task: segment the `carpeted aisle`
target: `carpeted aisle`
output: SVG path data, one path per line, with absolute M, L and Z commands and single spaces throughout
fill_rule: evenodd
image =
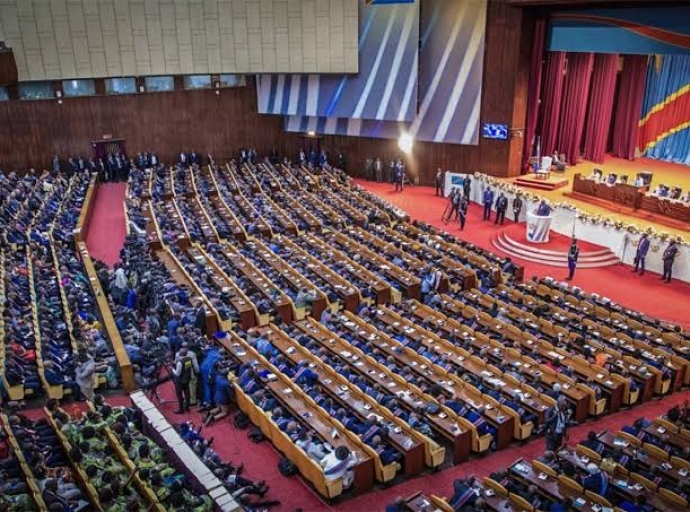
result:
M 685 328 L 690 328 L 690 314 L 687 306 L 690 301 L 690 283 L 675 280 L 668 284 L 661 282 L 658 275 L 648 272 L 642 277 L 630 272 L 631 267 L 620 264 L 614 266 L 592 269 L 578 269 L 572 283 L 589 292 L 595 292 L 631 308 L 668 321 L 680 324 Z M 492 245 L 491 240 L 494 235 L 501 227 L 489 222 L 482 221 L 482 210 L 479 204 L 470 203 L 465 230 L 460 232 L 458 223 L 444 224 L 440 219 L 449 200 L 434 196 L 434 188 L 423 186 L 406 187 L 403 192 L 395 192 L 392 184 L 356 180 L 357 183 L 386 200 L 408 212 L 413 220 L 424 221 L 463 239 L 498 254 L 506 255 Z M 567 270 L 512 258 L 524 266 L 526 280 L 532 276 L 551 276 L 560 280 L 567 276 Z M 513 223 L 506 216 L 506 225 Z
M 90 220 L 86 243 L 92 257 L 101 260 L 111 267 L 120 260 L 119 253 L 124 244 L 126 229 L 124 209 L 124 204 L 126 189 L 126 183 L 108 183 L 99 185 L 93 208 L 93 212 Z

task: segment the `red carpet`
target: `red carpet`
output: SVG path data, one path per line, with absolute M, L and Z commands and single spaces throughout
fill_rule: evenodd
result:
M 690 312 L 687 307 L 690 302 L 690 284 L 675 280 L 670 284 L 661 283 L 657 274 L 647 273 L 641 277 L 631 274 L 629 266 L 620 264 L 614 266 L 592 269 L 578 269 L 572 283 L 587 291 L 598 293 L 626 306 L 683 326 L 690 329 Z M 440 220 L 448 200 L 434 196 L 434 188 L 423 186 L 408 186 L 401 192 L 395 192 L 392 184 L 372 182 L 357 180 L 357 183 L 395 205 L 407 211 L 413 219 L 424 221 L 472 243 L 498 254 L 506 255 L 492 246 L 491 239 L 501 227 L 481 220 L 482 212 L 480 205 L 471 203 L 465 228 L 461 234 L 458 224 L 453 223 L 446 225 Z M 564 270 L 514 258 L 516 262 L 524 265 L 526 278 L 533 276 L 551 276 L 557 279 L 564 279 L 568 273 Z M 507 217 L 506 224 L 512 224 Z
M 93 211 L 88 230 L 86 242 L 91 256 L 104 262 L 111 267 L 119 260 L 119 252 L 123 246 L 126 233 L 124 206 L 126 183 L 106 183 L 99 186 L 93 207 Z

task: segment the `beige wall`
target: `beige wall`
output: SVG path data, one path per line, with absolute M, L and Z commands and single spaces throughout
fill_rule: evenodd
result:
M 358 35 L 358 0 L 0 0 L 0 40 L 4 40 L 14 49 L 20 81 L 71 78 L 137 76 L 171 74 L 247 73 L 353 73 L 358 71 L 357 45 Z

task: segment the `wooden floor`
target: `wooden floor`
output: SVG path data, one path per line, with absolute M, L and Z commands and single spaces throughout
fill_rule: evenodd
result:
M 626 174 L 633 179 L 638 172 L 646 171 L 653 172 L 652 189 L 661 183 L 671 186 L 680 186 L 683 190 L 683 194 L 690 189 L 690 166 L 681 165 L 644 158 L 633 161 L 607 156 L 605 161 L 602 165 L 582 160 L 577 166 L 569 166 L 562 175 L 570 181 L 566 187 L 551 191 L 541 190 L 532 191 L 555 202 L 565 201 L 574 204 L 583 211 L 592 214 L 608 214 L 611 218 L 644 227 L 651 226 L 658 230 L 665 231 L 669 233 L 682 235 L 688 238 L 689 231 L 662 225 L 652 221 L 614 212 L 592 204 L 563 195 L 572 191 L 573 176 L 577 173 L 587 176 L 596 168 L 602 169 L 605 176 L 611 171 L 619 175 Z M 509 181 L 515 181 L 514 177 Z

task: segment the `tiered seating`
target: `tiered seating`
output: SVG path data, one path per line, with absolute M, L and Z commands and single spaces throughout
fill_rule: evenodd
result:
M 235 214 L 238 215 L 248 235 L 252 235 L 260 233 L 270 238 L 273 234 L 270 224 L 263 218 L 246 196 L 242 188 L 244 184 L 237 181 L 235 173 L 231 170 L 230 163 L 225 166 L 212 166 L 220 195 Z M 247 193 L 251 195 L 251 190 L 248 188 Z
M 535 283 L 519 286 L 525 270 L 509 261 L 422 224 L 406 222 L 404 215 L 350 183 L 346 176 L 335 169 L 315 170 L 262 163 L 177 171 L 176 177 L 188 182 L 171 201 L 152 203 L 153 212 L 140 211 L 147 224 L 154 224 L 171 202 L 184 212 L 180 232 L 184 233 L 192 215 L 224 226 L 225 236 L 197 238 L 198 244 L 173 247 L 155 254 L 206 302 L 224 330 L 236 330 L 218 339 L 239 366 L 237 386 L 239 405 L 282 450 L 299 460 L 300 471 L 327 497 L 342 493 L 342 486 L 333 488 L 300 447 L 304 412 L 319 417 L 321 443 L 327 440 L 327 424 L 337 424 L 355 447 L 368 454 L 378 481 L 390 481 L 400 469 L 407 475 L 442 464 L 446 458 L 458 463 L 470 454 L 505 447 L 514 440 L 525 440 L 542 430 L 547 409 L 565 395 L 577 422 L 671 391 L 673 379 L 685 379 L 684 338 L 679 335 L 668 341 L 681 360 L 666 372 L 655 348 L 644 350 L 632 340 L 633 353 L 611 339 L 608 323 L 586 316 L 567 300 L 551 300 Z M 248 236 L 229 236 L 228 221 L 236 213 Z M 231 300 L 236 309 L 224 319 L 218 303 Z M 503 501 L 521 504 L 519 493 L 505 494 Z M 166 179 L 161 180 L 159 197 L 166 196 Z M 382 425 L 371 421 L 372 415 L 382 418 Z
M 213 501 L 210 497 L 188 485 L 186 478 L 175 466 L 175 462 L 166 456 L 166 452 L 153 440 L 144 434 L 142 423 L 132 410 L 120 407 L 113 408 L 102 402 L 97 408 L 92 405 L 90 418 L 85 421 L 86 426 L 95 421 L 98 429 L 116 454 L 119 461 L 130 471 L 138 470 L 134 482 L 141 490 L 142 494 L 158 509 L 167 510 L 171 508 L 178 508 L 196 510 L 200 512 L 214 510 Z M 83 437 L 84 429 L 80 431 Z
M 279 316 L 285 322 L 291 322 L 296 316 L 294 302 L 277 286 L 236 248 L 229 243 L 209 247 L 209 254 L 214 261 L 245 293 L 256 307 L 260 316 L 259 323 L 264 326 L 271 317 Z
M 161 505 L 153 489 L 138 476 L 127 454 L 101 416 L 92 412 L 79 419 L 72 419 L 61 410 L 46 410 L 49 421 L 68 455 L 71 463 L 76 469 L 79 480 L 84 483 L 89 495 L 95 498 L 97 506 L 104 510 L 116 504 L 131 506 L 137 503 L 136 510 L 145 510 L 150 507 L 155 510 L 165 510 Z M 125 485 L 131 482 L 133 486 Z
M 7 449 L 7 455 L 0 458 L 0 471 L 4 472 L 4 477 L 0 483 L 0 504 L 10 512 L 36 511 L 47 510 L 40 491 L 33 476 L 32 471 L 22 453 L 9 425 L 7 416 L 3 415 L 0 418 L 7 439 L 0 441 Z
M 286 293 L 293 302 L 295 307 L 295 318 L 301 321 L 308 313 L 319 319 L 323 311 L 331 307 L 327 296 L 319 289 L 314 286 L 311 281 L 289 265 L 278 256 L 259 240 L 255 239 L 246 244 L 240 249 L 240 253 L 252 262 L 256 267 L 261 269 L 268 279 Z
M 197 188 L 197 198 L 201 203 L 206 213 L 213 220 L 212 224 L 220 238 L 226 240 L 234 238 L 240 242 L 244 242 L 247 237 L 246 233 L 241 223 L 235 215 L 228 207 L 224 200 L 219 196 L 214 174 L 209 167 L 194 167 L 194 177 Z
M 10 441 L 22 464 L 29 488 L 33 491 L 36 502 L 42 510 L 47 510 L 57 502 L 64 509 L 70 507 L 74 510 L 86 510 L 98 502 L 96 496 L 89 496 L 85 486 L 74 483 L 74 473 L 69 463 L 68 456 L 48 421 L 44 419 L 33 421 L 23 416 L 13 414 L 1 417 Z
M 352 312 L 356 312 L 362 299 L 359 290 L 351 286 L 350 282 L 317 258 L 312 255 L 299 245 L 287 237 L 276 237 L 269 243 L 269 249 L 286 262 L 295 270 L 307 279 L 325 295 L 332 308 L 337 310 L 346 309 Z M 320 315 L 312 313 L 314 317 L 320 318 Z
M 240 364 L 234 384 L 237 396 L 238 405 L 275 445 L 277 449 L 286 454 L 298 467 L 302 475 L 314 485 L 318 492 L 327 497 L 334 497 L 343 493 L 343 473 L 330 475 L 303 449 L 298 447 L 286 432 L 288 425 L 292 422 L 296 428 L 300 426 L 308 429 L 322 446 L 329 447 L 331 442 L 348 448 L 348 467 L 353 472 L 352 483 L 355 490 L 362 491 L 372 488 L 374 476 L 379 481 L 388 481 L 394 476 L 389 469 L 382 466 L 376 453 L 350 432 L 337 420 L 319 408 L 313 400 L 305 394 L 283 374 L 266 360 L 255 348 L 234 333 L 230 333 L 230 338 L 223 338 L 219 341 Z
M 11 400 L 23 400 L 27 396 L 41 393 L 42 386 L 39 370 L 40 345 L 34 317 L 34 304 L 32 297 L 30 276 L 31 272 L 31 262 L 27 255 L 27 249 L 23 248 L 15 251 L 4 251 L 4 263 L 3 268 L 5 297 L 9 298 L 4 305 L 3 313 L 4 321 L 4 347 L 5 351 L 4 372 L 5 388 Z

